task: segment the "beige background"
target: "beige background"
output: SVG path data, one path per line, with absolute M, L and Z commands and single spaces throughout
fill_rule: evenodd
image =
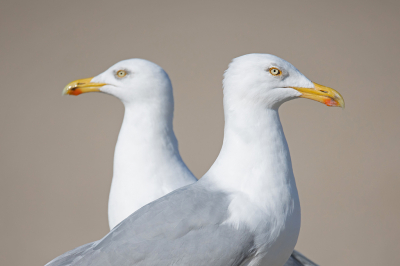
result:
M 135 57 L 151 60 L 163 67 L 172 79 L 176 101 L 175 128 L 183 158 L 199 178 L 210 166 L 219 152 L 223 131 L 222 95 L 221 82 L 223 72 L 232 58 L 251 52 L 272 53 L 289 61 L 313 81 L 332 87 L 341 92 L 346 101 L 347 109 L 329 108 L 312 101 L 298 100 L 287 103 L 281 109 L 281 117 L 290 147 L 302 205 L 302 227 L 297 249 L 322 265 L 398 265 L 400 258 L 400 200 L 399 123 L 400 1 L 388 1 L 203 1 L 36 1 L 2 1 L 0 9 L 0 163 L 1 175 L 0 198 L 0 265 L 42 265 L 56 256 L 84 243 L 98 239 L 107 233 L 107 202 L 112 173 L 113 151 L 123 114 L 123 105 L 116 99 L 104 94 L 89 94 L 78 97 L 61 97 L 62 88 L 73 79 L 95 76 L 120 60 Z

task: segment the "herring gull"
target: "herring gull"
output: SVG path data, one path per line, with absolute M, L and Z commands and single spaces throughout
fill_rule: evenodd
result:
M 135 211 L 147 204 L 167 194 L 176 189 L 198 181 L 183 162 L 178 149 L 178 143 L 173 130 L 173 120 L 174 102 L 171 82 L 166 72 L 159 66 L 149 61 L 137 58 L 120 61 L 101 74 L 93 78 L 76 80 L 68 84 L 64 89 L 63 94 L 76 95 L 87 92 L 103 92 L 115 96 L 121 100 L 125 108 L 125 113 L 115 149 L 114 158 L 113 178 L 109 197 L 108 212 L 110 230 Z

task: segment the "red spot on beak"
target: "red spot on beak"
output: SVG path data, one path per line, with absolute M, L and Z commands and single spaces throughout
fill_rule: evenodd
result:
M 324 101 L 324 103 L 328 106 L 338 106 L 338 103 L 335 101 L 329 98 L 326 98 Z
M 69 94 L 72 95 L 76 96 L 81 94 L 83 92 L 78 88 L 70 90 Z

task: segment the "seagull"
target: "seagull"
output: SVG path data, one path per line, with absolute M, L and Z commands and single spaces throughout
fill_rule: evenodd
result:
M 263 54 L 251 54 L 234 59 L 225 74 L 224 89 L 225 132 L 223 146 L 217 160 L 200 181 L 176 190 L 138 210 L 118 225 L 101 240 L 85 245 L 66 253 L 47 265 L 222 265 L 283 265 L 291 254 L 296 243 L 300 227 L 300 205 L 288 148 L 279 119 L 278 108 L 283 102 L 297 98 L 307 98 L 321 102 L 329 106 L 344 106 L 343 98 L 335 90 L 311 82 L 289 63 L 275 56 Z
M 113 175 L 111 188 L 109 196 L 108 210 L 109 228 L 113 228 L 131 214 L 145 205 L 181 187 L 188 185 L 197 181 L 196 177 L 191 172 L 181 158 L 178 148 L 178 143 L 173 130 L 173 118 L 174 104 L 172 86 L 167 73 L 155 63 L 142 59 L 137 58 L 120 61 L 101 74 L 95 77 L 73 81 L 64 88 L 63 95 L 78 95 L 89 92 L 102 92 L 115 96 L 121 100 L 125 108 L 125 114 L 115 149 Z

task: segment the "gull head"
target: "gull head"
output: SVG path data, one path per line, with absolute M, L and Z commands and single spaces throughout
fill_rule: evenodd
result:
M 306 98 L 320 102 L 330 106 L 344 107 L 344 101 L 342 96 L 334 89 L 320 85 L 311 81 L 306 77 L 290 63 L 276 56 L 268 54 L 247 54 L 234 59 L 230 64 L 224 75 L 224 99 L 225 103 L 232 106 L 239 104 L 263 106 L 267 108 L 277 109 L 283 102 L 298 98 Z
M 147 60 L 135 58 L 121 61 L 117 63 L 102 73 L 94 77 L 90 78 L 76 80 L 68 84 L 63 91 L 63 95 L 78 95 L 89 92 L 103 92 L 114 96 L 120 99 L 124 104 L 151 102 L 162 100 L 173 101 L 172 94 L 172 86 L 169 78 L 166 72 L 159 66 Z

